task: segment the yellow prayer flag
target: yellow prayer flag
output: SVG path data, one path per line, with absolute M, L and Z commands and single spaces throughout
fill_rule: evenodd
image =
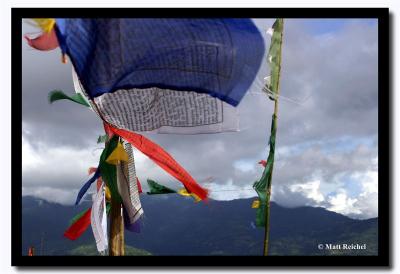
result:
M 54 18 L 34 18 L 32 19 L 43 32 L 48 33 L 52 30 L 56 22 Z
M 200 199 L 196 194 L 192 193 L 189 193 L 185 188 L 183 188 L 179 190 L 178 191 L 177 193 L 183 196 L 188 196 L 186 197 L 190 196 L 194 198 L 195 202 L 197 202 L 201 201 L 201 197 Z
M 196 203 L 201 201 L 201 197 L 200 199 L 196 194 L 192 193 L 191 194 L 191 195 L 195 200 Z
M 106 186 L 105 189 L 105 197 L 107 201 L 111 201 L 111 194 L 110 190 L 108 186 Z
M 191 194 L 187 192 L 188 191 L 184 188 L 183 188 L 179 190 L 178 191 L 177 193 L 183 196 L 191 196 Z
M 117 146 L 114 150 L 105 161 L 110 164 L 116 165 L 121 161 L 123 161 L 128 162 L 129 158 L 129 157 L 123 146 L 119 141 L 117 145 Z
M 252 204 L 252 208 L 259 208 L 260 206 L 260 200 L 254 200 Z

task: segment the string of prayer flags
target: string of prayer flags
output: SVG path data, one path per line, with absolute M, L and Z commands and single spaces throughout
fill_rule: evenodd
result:
M 150 179 L 147 179 L 147 182 L 149 186 L 150 192 L 147 192 L 148 195 L 161 194 L 165 194 L 176 193 L 182 196 L 188 197 L 192 197 L 195 201 L 196 202 L 200 202 L 201 200 L 197 195 L 193 193 L 189 193 L 185 188 L 180 189 L 177 191 L 174 190 L 160 184 Z
M 147 179 L 148 187 L 149 185 L 150 192 L 147 192 L 148 195 L 161 194 L 176 193 L 176 191 L 171 189 L 156 182 L 150 179 Z
M 67 95 L 63 92 L 59 90 L 55 90 L 51 92 L 50 92 L 48 96 L 49 103 L 52 103 L 56 101 L 66 99 L 85 106 L 87 107 L 91 107 L 90 106 L 85 99 L 80 93 L 77 93 L 72 96 L 69 96 Z
M 267 257 L 269 248 L 270 220 L 270 205 L 273 168 L 274 164 L 275 143 L 276 137 L 279 90 L 282 54 L 283 32 L 284 20 L 277 18 L 272 27 L 273 28 L 267 32 L 272 34 L 271 42 L 267 60 L 271 71 L 269 77 L 266 77 L 266 84 L 263 89 L 267 94 L 270 99 L 274 101 L 274 112 L 272 116 L 271 131 L 269 141 L 269 154 L 266 162 L 259 162 L 264 166 L 264 170 L 261 179 L 253 184 L 253 187 L 257 192 L 259 199 L 259 203 L 253 206 L 257 208 L 256 217 L 256 226 L 260 227 L 264 227 L 265 231 L 264 238 L 263 255 Z

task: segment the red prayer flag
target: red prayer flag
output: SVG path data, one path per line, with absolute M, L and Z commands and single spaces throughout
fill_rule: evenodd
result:
M 34 256 L 34 247 L 29 247 L 28 252 L 28 256 Z
M 96 172 L 97 170 L 97 168 L 95 167 L 90 167 L 88 170 L 88 175 L 92 175 L 91 174 Z
M 91 222 L 90 218 L 91 216 L 91 208 L 89 208 L 84 214 L 84 215 L 75 222 L 64 232 L 64 236 L 69 239 L 71 240 L 75 240 L 81 236 L 86 229 L 87 229 Z
M 105 122 L 103 122 L 104 129 L 108 137 L 108 141 L 109 140 L 113 137 L 114 133 L 110 130 L 110 126 Z
M 263 160 L 259 161 L 258 164 L 260 164 L 264 167 L 266 167 L 267 163 L 267 161 Z
M 44 33 L 37 37 L 32 39 L 25 35 L 26 36 L 24 36 L 30 46 L 38 50 L 45 51 L 49 51 L 54 49 L 58 47 L 59 46 L 57 37 L 54 28 L 48 33 Z
M 137 176 L 136 180 L 137 178 L 137 184 L 138 192 L 141 193 L 142 193 L 142 189 L 141 184 Z
M 102 177 L 100 176 L 97 180 L 96 184 L 97 184 L 96 188 L 97 186 L 97 190 L 98 192 L 102 184 Z
M 178 164 L 171 155 L 158 145 L 145 137 L 139 134 L 125 130 L 115 128 L 105 123 L 105 128 L 108 127 L 105 132 L 110 131 L 121 137 L 130 143 L 139 150 L 147 156 L 167 172 L 174 177 L 179 181 L 187 188 L 189 192 L 196 194 L 200 199 L 207 199 L 208 191 L 200 186 L 185 169 Z

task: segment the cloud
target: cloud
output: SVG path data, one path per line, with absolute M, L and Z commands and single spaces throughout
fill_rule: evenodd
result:
M 307 198 L 307 199 L 311 199 L 313 201 L 318 204 L 319 203 L 323 202 L 325 199 L 323 195 L 320 191 L 320 186 L 321 182 L 319 180 L 315 180 L 302 184 L 294 184 L 289 187 L 290 192 L 297 192 L 301 194 Z
M 328 201 L 330 205 L 327 209 L 333 211 L 347 215 L 351 214 L 355 214 L 357 215 L 362 213 L 359 209 L 355 207 L 355 203 L 357 202 L 357 198 L 351 198 L 347 196 L 346 190 L 342 189 L 339 189 L 335 195 L 330 197 L 329 196 L 329 201 Z
M 310 28 L 310 20 L 287 19 L 285 25 L 281 90 L 282 98 L 279 105 L 275 166 L 273 176 L 273 200 L 285 206 L 299 206 L 304 205 L 321 206 L 349 215 L 364 218 L 377 216 L 377 181 L 370 178 L 376 172 L 378 119 L 377 50 L 377 25 L 358 20 L 346 20 L 338 29 L 317 35 Z M 73 90 L 70 65 L 61 64 L 59 50 L 45 53 L 31 50 L 23 43 L 23 157 L 23 183 L 25 194 L 30 193 L 45 198 L 73 202 L 75 193 L 87 178 L 86 171 L 88 167 L 97 163 L 99 150 L 94 153 L 96 139 L 103 131 L 100 119 L 88 109 L 70 102 L 57 102 L 52 105 L 47 104 L 47 93 L 54 89 L 61 89 L 72 94 Z M 250 186 L 261 177 L 262 167 L 256 162 L 268 156 L 268 142 L 273 104 L 260 90 L 269 69 L 265 61 L 253 86 L 238 107 L 241 132 L 204 135 L 180 135 L 144 134 L 163 147 L 197 179 L 201 182 L 205 178 L 212 177 L 212 182 L 202 183 L 213 190 L 212 198 L 227 199 L 256 196 Z M 147 178 L 151 178 L 176 189 L 182 185 L 140 153 L 136 151 L 135 156 L 138 175 L 143 185 Z M 257 25 L 264 29 L 263 36 L 273 20 L 257 21 Z M 348 185 L 347 180 L 352 180 L 354 184 Z M 223 188 L 235 190 L 223 192 Z

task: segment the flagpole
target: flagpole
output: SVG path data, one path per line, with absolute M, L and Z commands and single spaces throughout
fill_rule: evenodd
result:
M 124 256 L 125 252 L 124 231 L 124 226 L 122 212 L 122 204 L 115 199 L 111 198 L 110 227 L 109 250 L 109 256 Z
M 110 226 L 109 249 L 109 256 L 124 256 L 125 254 L 124 228 L 123 212 L 122 207 L 122 203 L 113 197 L 111 195 L 111 203 Z M 116 168 L 117 169 L 116 176 L 117 181 L 118 179 L 118 170 L 120 167 L 120 162 L 118 161 Z
M 273 172 L 274 160 L 272 163 L 270 176 L 268 181 L 270 182 L 266 189 L 266 200 L 265 221 L 265 225 L 264 244 L 264 248 L 263 252 L 264 256 L 268 255 L 269 244 L 270 224 L 270 201 L 272 181 L 272 176 Z M 281 40 L 279 54 L 280 54 L 279 59 L 280 61 L 278 69 L 278 78 L 276 94 L 274 102 L 274 111 L 272 124 L 274 122 L 277 129 L 277 122 L 278 106 L 280 87 L 280 77 L 281 65 L 282 51 L 283 37 L 284 21 L 282 18 L 282 25 Z

